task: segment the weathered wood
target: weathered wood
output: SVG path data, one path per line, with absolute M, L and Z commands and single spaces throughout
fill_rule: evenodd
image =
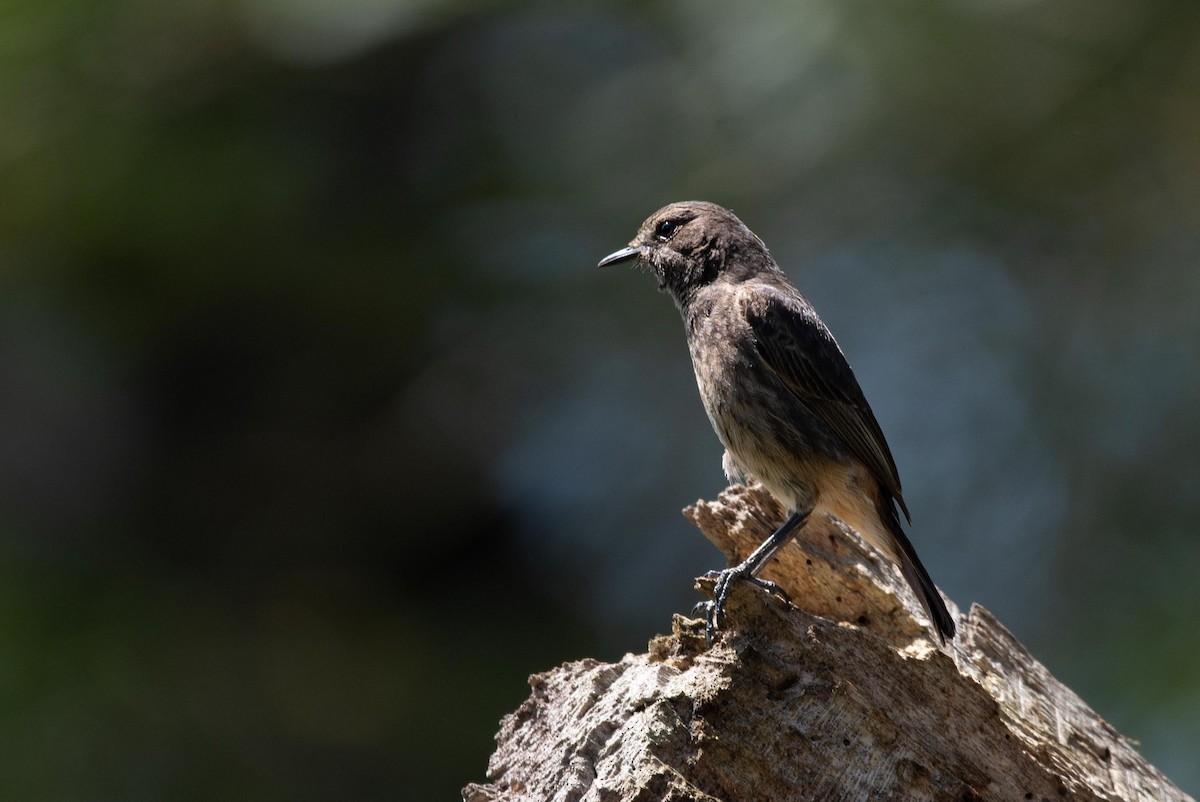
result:
M 462 791 L 465 802 L 668 800 L 1127 800 L 1162 802 L 1190 799 L 1138 754 L 1131 744 L 1046 671 L 986 610 L 976 605 L 963 618 L 952 606 L 961 634 L 945 649 L 932 642 L 920 607 L 894 568 L 857 538 L 838 531 L 834 522 L 811 522 L 763 573 L 787 591 L 795 607 L 743 583 L 733 588 L 721 637 L 707 648 L 702 623 L 676 616 L 672 634 L 652 640 L 647 654 L 628 655 L 616 665 L 586 659 L 531 677 L 532 696 L 502 722 L 486 785 L 470 785 Z M 733 487 L 714 502 L 700 502 L 684 512 L 733 562 L 742 560 L 784 516 L 760 488 Z

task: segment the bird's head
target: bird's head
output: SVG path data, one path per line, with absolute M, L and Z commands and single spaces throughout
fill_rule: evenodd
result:
M 633 262 L 650 270 L 657 278 L 659 289 L 669 292 L 681 307 L 685 306 L 697 289 L 720 278 L 738 281 L 754 275 L 772 262 L 763 243 L 729 210 L 712 203 L 700 201 L 688 201 L 670 204 L 657 211 L 646 220 L 628 246 L 605 257 L 597 266 L 602 267 L 621 262 Z

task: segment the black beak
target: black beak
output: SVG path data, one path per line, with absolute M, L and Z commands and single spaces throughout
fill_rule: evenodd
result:
M 631 260 L 641 255 L 642 249 L 638 247 L 630 246 L 619 250 L 605 257 L 596 266 L 602 268 L 614 264 Z

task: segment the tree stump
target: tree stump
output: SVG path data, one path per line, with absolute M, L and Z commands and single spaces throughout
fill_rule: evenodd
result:
M 703 622 L 675 616 L 671 634 L 653 639 L 646 654 L 628 655 L 616 665 L 583 659 L 531 677 L 532 696 L 502 721 L 486 784 L 463 789 L 464 802 L 705 800 L 1139 800 L 1161 802 L 1190 799 L 1137 753 L 1132 744 L 1058 681 L 985 609 L 975 604 L 964 617 L 951 605 L 960 633 L 946 648 L 937 643 L 918 603 L 893 565 L 832 519 L 810 522 L 762 573 L 787 592 L 795 607 L 744 582 L 733 587 L 722 632 L 711 649 L 705 642 Z M 684 512 L 734 563 L 741 561 L 783 520 L 783 512 L 762 488 L 734 486 L 713 502 L 699 502 Z

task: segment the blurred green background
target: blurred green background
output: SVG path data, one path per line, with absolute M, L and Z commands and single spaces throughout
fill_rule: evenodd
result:
M 1200 792 L 1200 416 L 1200 6 L 1191 0 L 839 0 L 735 4 L 710 0 L 580 3 L 409 0 L 5 0 L 0 18 L 0 798 L 44 800 L 445 800 L 484 775 L 499 717 L 527 697 L 526 676 L 569 660 L 635 652 L 696 601 L 691 578 L 720 561 L 677 511 L 722 489 L 720 449 L 701 412 L 676 311 L 642 274 L 593 269 L 663 203 L 695 197 L 730 205 L 764 240 L 838 335 L 892 443 L 916 524 L 912 535 L 934 578 L 957 603 L 987 605 L 1051 668 L 1187 791 Z

